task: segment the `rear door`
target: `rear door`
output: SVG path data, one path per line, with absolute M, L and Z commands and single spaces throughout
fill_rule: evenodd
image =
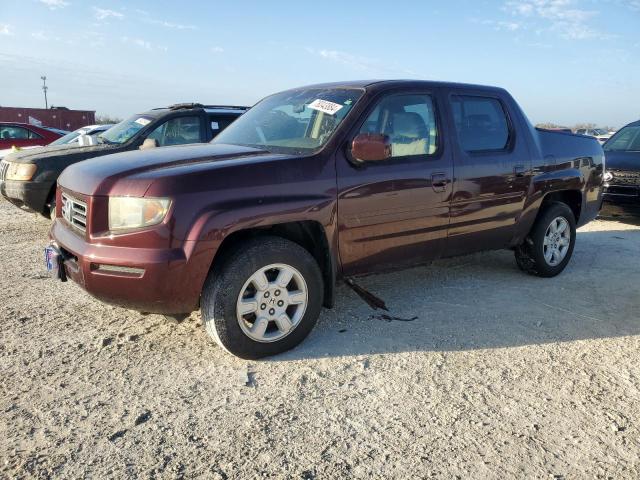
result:
M 516 222 L 523 210 L 526 194 L 530 181 L 531 162 L 526 140 L 523 135 L 518 135 L 516 127 L 517 115 L 509 110 L 510 100 L 507 95 L 497 91 L 456 90 L 449 90 L 447 106 L 450 112 L 451 129 L 454 133 L 452 140 L 455 177 L 451 205 L 451 214 L 446 254 L 451 255 L 481 250 L 502 248 L 508 245 L 515 233 Z
M 339 251 L 344 275 L 352 275 L 405 266 L 428 261 L 441 255 L 445 244 L 449 215 L 448 199 L 451 191 L 452 163 L 450 152 L 443 141 L 445 130 L 439 112 L 439 100 L 434 91 L 397 91 L 380 95 L 375 99 L 348 137 L 347 146 L 358 133 L 378 133 L 390 136 L 393 157 L 388 160 L 358 164 L 349 157 L 348 148 L 337 152 Z
M 204 132 L 203 115 L 196 113 L 191 113 L 183 115 L 171 117 L 159 125 L 145 137 L 148 139 L 155 139 L 158 143 L 158 147 L 198 143 L 203 141 Z

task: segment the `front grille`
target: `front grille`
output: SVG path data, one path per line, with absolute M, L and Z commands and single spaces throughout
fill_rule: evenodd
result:
M 87 216 L 87 203 L 78 200 L 66 193 L 62 193 L 62 217 L 73 227 L 83 232 L 86 232 Z
M 6 179 L 7 172 L 9 168 L 9 163 L 3 160 L 1 161 L 0 162 L 0 180 L 3 181 Z
M 621 196 L 632 197 L 638 197 L 640 193 L 640 188 L 633 186 L 626 186 L 614 185 L 608 184 L 610 185 L 605 186 L 604 191 L 605 194 Z
M 613 176 L 609 183 L 613 185 L 621 185 L 636 186 L 640 186 L 640 172 L 634 171 L 620 171 L 612 170 L 611 172 Z

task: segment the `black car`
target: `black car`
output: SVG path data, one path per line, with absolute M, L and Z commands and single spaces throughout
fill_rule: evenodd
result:
M 190 103 L 155 109 L 131 117 L 115 125 L 99 136 L 97 145 L 81 146 L 75 144 L 43 147 L 16 152 L 6 156 L 0 163 L 0 192 L 8 201 L 23 209 L 49 216 L 55 211 L 55 194 L 57 178 L 66 167 L 84 160 L 116 153 L 140 149 L 176 145 L 208 142 L 249 108 L 241 106 L 205 106 L 200 104 Z
M 621 129 L 604 144 L 603 148 L 605 152 L 607 172 L 605 178 L 604 200 L 609 204 L 618 206 L 624 209 L 631 209 L 640 211 L 640 120 L 629 124 Z

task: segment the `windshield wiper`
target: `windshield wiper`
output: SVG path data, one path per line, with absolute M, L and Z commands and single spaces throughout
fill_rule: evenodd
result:
M 265 145 L 261 144 L 249 144 L 235 143 L 234 145 L 242 146 L 256 149 L 266 153 L 271 153 L 271 151 L 267 149 Z

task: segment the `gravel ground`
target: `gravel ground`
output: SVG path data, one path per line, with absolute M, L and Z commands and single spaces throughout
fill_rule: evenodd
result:
M 225 354 L 208 339 L 197 314 L 179 323 L 97 303 L 72 283 L 62 284 L 45 276 L 41 259 L 48 223 L 0 201 L 0 288 L 3 294 L 0 309 L 0 473 L 2 477 L 119 478 L 400 478 L 418 477 L 465 478 L 636 478 L 640 477 L 640 414 L 639 222 L 599 220 L 580 230 L 573 260 L 561 276 L 551 279 L 532 278 L 517 271 L 511 252 L 495 252 L 436 262 L 429 267 L 361 279 L 359 283 L 386 301 L 393 316 L 414 321 L 390 321 L 368 307 L 347 286 L 339 289 L 337 309 L 325 310 L 310 337 L 298 349 L 266 361 L 246 362 Z

